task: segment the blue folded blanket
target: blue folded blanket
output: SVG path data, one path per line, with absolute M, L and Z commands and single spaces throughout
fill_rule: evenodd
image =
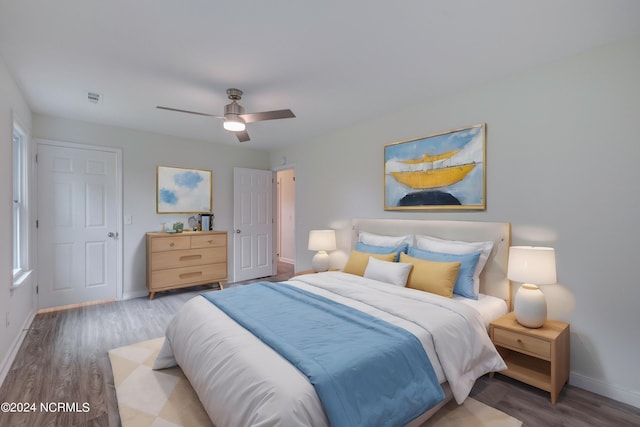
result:
M 283 283 L 260 282 L 249 285 L 201 294 L 237 322 L 279 353 L 306 375 L 314 386 L 332 426 L 403 426 L 442 400 L 444 394 L 431 364 L 419 340 L 408 331 L 367 314 L 328 299 Z

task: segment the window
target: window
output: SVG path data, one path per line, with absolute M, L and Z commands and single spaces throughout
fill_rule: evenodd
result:
M 22 278 L 28 273 L 29 261 L 28 214 L 27 179 L 28 175 L 27 152 L 28 140 L 26 134 L 18 124 L 14 122 L 13 131 L 12 156 L 13 186 L 13 276 L 14 286 L 20 283 Z

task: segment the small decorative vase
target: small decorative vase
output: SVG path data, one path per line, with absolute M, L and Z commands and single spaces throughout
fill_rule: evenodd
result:
M 531 328 L 537 328 L 541 327 L 546 319 L 547 313 L 546 298 L 538 286 L 530 284 L 523 284 L 515 295 L 514 310 L 517 321 L 523 326 Z

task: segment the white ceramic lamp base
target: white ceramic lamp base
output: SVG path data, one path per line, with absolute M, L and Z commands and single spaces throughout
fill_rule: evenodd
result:
M 312 268 L 314 272 L 323 272 L 329 270 L 329 254 L 325 251 L 318 251 L 314 256 L 312 260 Z
M 546 300 L 544 295 L 538 286 L 530 284 L 523 284 L 515 295 L 514 310 L 517 321 L 523 326 L 531 328 L 540 328 L 544 323 L 547 316 L 547 309 Z

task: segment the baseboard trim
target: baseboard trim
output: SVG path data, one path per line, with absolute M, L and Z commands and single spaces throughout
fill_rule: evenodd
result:
M 640 408 L 640 393 L 637 391 L 627 389 L 598 380 L 577 373 L 571 372 L 569 380 L 569 384 L 612 399 L 635 407 Z
M 38 310 L 37 314 L 49 313 L 68 310 L 95 305 L 108 303 L 117 301 L 114 297 L 109 299 L 97 300 L 80 303 L 66 305 L 53 307 L 45 308 Z
M 20 347 L 25 338 L 29 328 L 32 323 L 34 318 L 36 314 L 36 310 L 32 310 L 27 316 L 19 332 L 15 338 L 7 353 L 7 354 L 0 364 L 0 385 L 2 385 L 14 361 Z

